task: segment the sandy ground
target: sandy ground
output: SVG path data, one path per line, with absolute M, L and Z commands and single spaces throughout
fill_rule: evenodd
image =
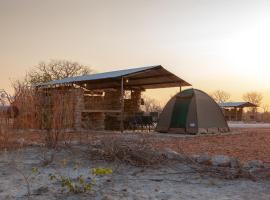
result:
M 115 163 L 108 163 L 101 161 L 94 161 L 90 159 L 81 151 L 84 147 L 77 147 L 77 150 L 73 150 L 67 149 L 56 152 L 56 156 L 53 163 L 46 167 L 42 167 L 40 159 L 43 151 L 37 147 L 29 147 L 18 151 L 4 152 L 0 152 L 0 200 L 13 199 L 27 199 L 25 185 L 22 176 L 14 170 L 14 165 L 10 162 L 14 160 L 18 164 L 18 168 L 25 174 L 31 174 L 31 167 L 38 167 L 40 174 L 31 179 L 31 191 L 36 194 L 32 195 L 30 199 L 41 200 L 54 200 L 58 199 L 73 200 L 83 200 L 90 199 L 105 200 L 120 199 L 141 200 L 145 199 L 154 200 L 196 199 L 205 200 L 255 200 L 270 200 L 270 181 L 263 181 L 255 182 L 243 179 L 233 180 L 224 180 L 207 177 L 203 177 L 193 171 L 190 167 L 180 163 L 169 163 L 163 166 L 158 166 L 154 168 L 140 168 L 127 165 L 118 165 Z M 113 169 L 113 174 L 102 177 L 97 177 L 97 183 L 90 192 L 83 194 L 72 194 L 62 189 L 59 182 L 50 182 L 47 176 L 51 173 L 58 173 L 65 174 L 72 177 L 77 173 L 88 174 L 89 169 L 95 167 L 108 167 Z M 79 170 L 75 172 L 73 169 L 75 163 L 81 163 Z M 63 159 L 67 160 L 67 165 L 60 164 Z M 37 189 L 42 190 L 37 193 Z

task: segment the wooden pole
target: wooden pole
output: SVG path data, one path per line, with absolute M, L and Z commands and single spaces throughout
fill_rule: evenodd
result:
M 121 103 L 121 109 L 120 124 L 120 130 L 122 134 L 124 130 L 124 77 L 122 77 L 121 80 L 121 101 L 120 99 Z

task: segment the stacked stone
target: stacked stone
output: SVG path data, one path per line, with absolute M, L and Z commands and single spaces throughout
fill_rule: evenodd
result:
M 133 90 L 131 93 L 131 99 L 125 99 L 125 103 L 124 108 L 125 116 L 134 116 L 135 114 L 136 113 L 140 111 L 141 95 L 141 90 Z
M 75 97 L 74 114 L 74 126 L 75 130 L 80 130 L 82 127 L 82 112 L 85 106 L 84 105 L 84 98 L 83 100 L 84 95 L 84 91 L 81 89 L 75 89 L 73 92 L 73 93 Z

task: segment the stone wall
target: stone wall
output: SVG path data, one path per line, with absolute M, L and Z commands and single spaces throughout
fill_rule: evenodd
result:
M 74 126 L 75 130 L 80 130 L 82 127 L 82 111 L 83 111 L 85 107 L 84 100 L 84 91 L 81 89 L 77 89 L 73 91 L 73 94 L 75 98 L 74 107 Z
M 120 130 L 120 115 L 121 105 L 120 101 L 121 97 L 121 93 L 120 89 L 118 90 L 105 90 L 103 95 L 85 95 L 84 98 L 85 111 L 83 114 L 83 128 L 93 129 Z M 124 100 L 124 118 L 135 115 L 135 113 L 140 111 L 141 94 L 141 90 L 132 90 L 130 94 L 129 98 Z M 98 111 L 92 113 L 94 110 Z M 105 112 L 99 112 L 103 110 Z

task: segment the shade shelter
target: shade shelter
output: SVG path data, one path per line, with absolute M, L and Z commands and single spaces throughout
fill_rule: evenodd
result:
M 195 89 L 189 89 L 175 95 L 167 104 L 161 114 L 157 126 L 156 131 L 160 132 L 169 133 L 178 133 L 189 134 L 221 132 L 228 132 L 229 128 L 227 123 L 224 117 L 221 109 L 217 103 L 208 95 L 202 91 Z
M 219 103 L 219 105 L 222 109 L 225 116 L 226 120 L 231 121 L 242 121 L 243 119 L 243 113 L 245 108 L 254 108 L 250 115 L 249 116 L 250 120 L 254 120 L 255 118 L 255 108 L 259 107 L 258 106 L 252 103 L 248 102 L 222 102 L 224 103 Z
M 117 129 L 124 130 L 124 121 L 126 117 L 140 111 L 139 108 L 141 101 L 141 92 L 147 89 L 178 87 L 182 88 L 184 86 L 190 86 L 190 84 L 164 68 L 160 65 L 136 68 L 95 74 L 65 78 L 61 80 L 57 80 L 42 84 L 36 86 L 37 90 L 46 91 L 54 91 L 69 89 L 76 89 L 76 92 L 71 93 L 77 97 L 74 113 L 76 113 L 75 121 L 76 127 L 81 128 L 81 121 L 85 121 L 93 127 L 102 127 L 102 124 L 105 124 L 105 129 Z M 125 94 L 129 91 L 129 95 Z M 86 120 L 79 118 L 87 118 Z M 116 125 L 120 123 L 120 127 Z

